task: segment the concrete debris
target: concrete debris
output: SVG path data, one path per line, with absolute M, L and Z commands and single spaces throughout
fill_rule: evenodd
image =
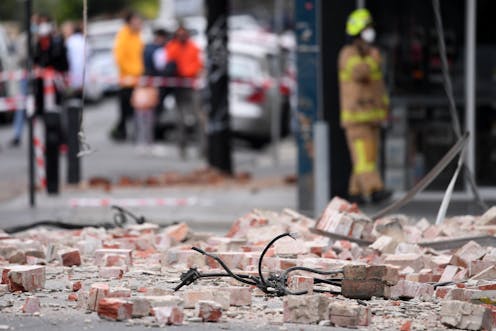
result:
M 441 330 L 449 328 L 472 330 L 491 329 L 496 311 L 496 248 L 477 240 L 477 236 L 495 236 L 496 206 L 481 216 L 464 216 L 449 218 L 441 225 L 433 225 L 426 219 L 414 220 L 402 215 L 394 215 L 373 221 L 359 210 L 357 206 L 339 198 L 333 198 L 317 221 L 291 210 L 279 212 L 255 210 L 235 220 L 225 236 L 193 232 L 185 222 L 163 228 L 148 223 L 107 230 L 90 228 L 75 231 L 36 229 L 10 236 L 0 232 L 0 314 L 35 314 L 68 311 L 72 309 L 97 315 L 104 319 L 148 326 L 180 325 L 193 322 L 255 321 L 262 326 L 292 323 L 357 328 L 408 330 Z M 273 237 L 287 232 L 298 233 L 297 239 L 284 238 L 268 249 L 261 266 L 265 280 L 278 279 L 284 270 L 297 266 L 324 271 L 334 271 L 333 275 L 323 275 L 304 270 L 291 270 L 282 286 L 293 293 L 307 294 L 269 297 L 255 286 L 250 286 L 228 277 L 218 277 L 225 272 L 218 262 L 192 249 L 196 247 L 221 258 L 232 271 L 245 277 L 259 277 L 258 266 L 261 252 Z M 212 274 L 216 277 L 201 278 L 175 292 L 174 288 L 188 268 L 196 268 L 198 273 Z M 422 245 L 427 241 L 451 241 L 459 245 L 453 249 L 435 249 Z M 331 238 L 312 232 L 314 228 L 338 234 L 338 238 Z

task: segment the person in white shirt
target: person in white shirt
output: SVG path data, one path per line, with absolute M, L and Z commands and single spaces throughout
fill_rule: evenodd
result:
M 83 80 L 84 78 L 84 70 L 85 62 L 88 58 L 89 48 L 85 43 L 83 32 L 81 27 L 71 22 L 67 22 L 63 24 L 62 29 L 63 34 L 64 34 L 68 57 L 69 70 L 68 74 L 69 78 L 69 82 L 70 94 L 77 95 L 81 95 L 84 84 Z

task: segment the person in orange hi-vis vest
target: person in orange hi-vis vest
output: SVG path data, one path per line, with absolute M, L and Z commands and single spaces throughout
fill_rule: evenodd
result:
M 166 68 L 166 71 L 175 71 L 175 76 L 187 80 L 189 79 L 190 83 L 200 76 L 203 68 L 203 62 L 201 57 L 201 53 L 199 48 L 190 37 L 188 31 L 181 25 L 176 31 L 173 39 L 169 41 L 165 47 L 166 51 L 168 64 L 167 67 L 172 67 L 172 69 Z M 186 126 L 185 122 L 186 114 L 192 114 L 195 119 L 196 132 L 200 145 L 201 120 L 197 102 L 197 95 L 193 86 L 179 86 L 174 88 L 174 93 L 178 108 L 180 117 L 178 125 L 179 127 L 179 143 L 180 153 L 182 158 L 186 158 Z
M 131 98 L 133 90 L 137 83 L 139 78 L 144 72 L 143 53 L 144 45 L 141 36 L 141 32 L 143 21 L 138 14 L 131 12 L 125 16 L 125 24 L 116 36 L 114 48 L 114 57 L 118 68 L 119 74 L 120 89 L 119 94 L 120 111 L 118 121 L 111 133 L 111 137 L 116 140 L 126 140 L 127 136 L 126 124 L 128 119 L 132 118 L 133 114 L 133 108 L 131 104 Z
M 345 131 L 347 142 L 351 155 L 353 167 L 349 185 L 349 200 L 361 204 L 365 203 L 367 198 L 376 203 L 389 199 L 393 195 L 391 191 L 385 189 L 377 166 L 381 125 L 387 121 L 389 102 L 381 70 L 381 56 L 379 50 L 371 45 L 375 39 L 375 31 L 372 25 L 372 17 L 368 9 L 357 9 L 350 14 L 347 22 L 346 31 L 353 41 L 341 49 L 339 56 L 338 63 L 340 94 L 340 117 L 341 125 Z

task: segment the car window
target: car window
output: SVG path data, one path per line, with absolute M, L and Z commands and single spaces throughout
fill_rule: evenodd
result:
M 231 79 L 239 79 L 243 80 L 246 79 L 248 80 L 259 79 L 265 75 L 263 71 L 263 67 L 261 62 L 257 59 L 252 57 L 238 54 L 232 54 L 229 60 L 229 74 Z

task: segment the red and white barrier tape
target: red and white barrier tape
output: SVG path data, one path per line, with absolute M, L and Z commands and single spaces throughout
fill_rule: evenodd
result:
M 45 161 L 44 156 L 45 152 L 44 137 L 43 127 L 37 119 L 34 119 L 33 123 L 34 131 L 33 140 L 35 156 L 35 164 L 38 182 L 38 187 L 45 190 L 47 183 L 45 169 Z
M 163 87 L 185 87 L 198 88 L 201 84 L 201 79 L 195 78 L 168 77 L 152 76 L 148 76 L 134 77 L 130 76 L 121 78 L 112 76 L 98 76 L 94 75 L 88 78 L 88 82 L 93 83 L 102 83 L 132 85 L 146 86 Z M 17 70 L 13 71 L 6 71 L 0 72 L 0 82 L 17 81 L 27 78 L 29 74 L 24 70 Z M 70 81 L 67 76 L 61 73 L 57 73 L 52 69 L 45 69 L 40 68 L 33 70 L 33 78 L 48 78 L 52 79 L 56 76 L 63 79 L 66 83 Z
M 69 204 L 71 208 L 88 207 L 107 207 L 113 205 L 118 205 L 124 207 L 180 207 L 203 206 L 207 206 L 212 205 L 211 201 L 197 198 L 198 197 L 189 197 L 187 198 L 74 198 L 69 200 Z
M 0 112 L 13 112 L 17 110 L 24 109 L 25 107 L 26 97 L 22 96 L 17 96 L 13 97 L 8 97 L 0 98 Z

